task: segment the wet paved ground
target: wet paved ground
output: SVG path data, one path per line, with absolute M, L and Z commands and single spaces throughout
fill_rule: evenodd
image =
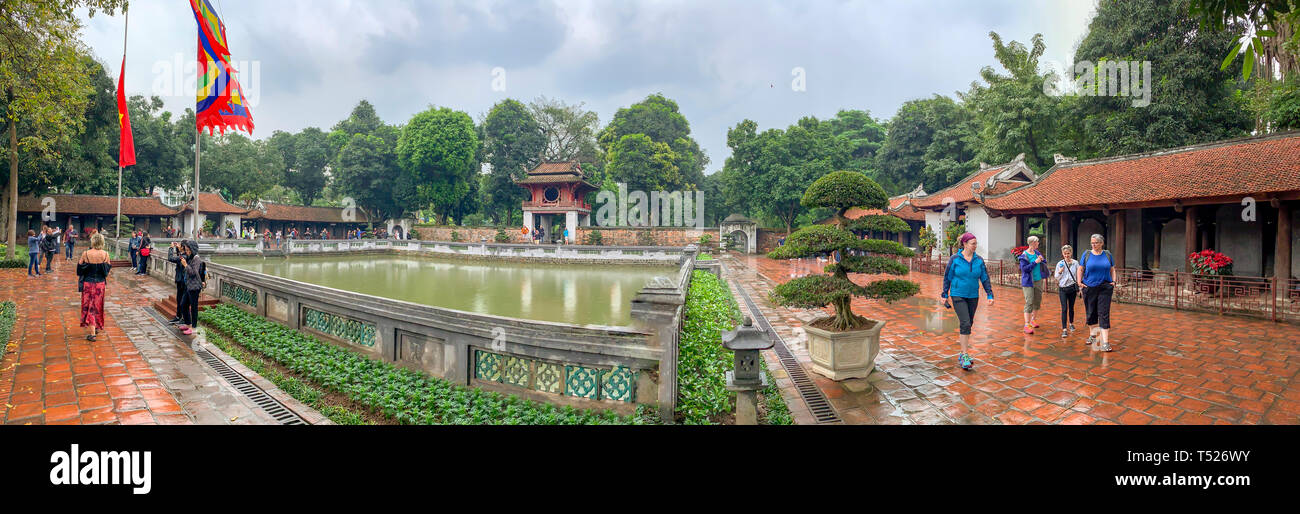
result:
M 819 273 L 824 264 L 812 259 L 785 261 L 733 254 L 724 258 L 727 277 L 739 281 L 848 424 L 1300 424 L 1300 325 L 1118 303 L 1112 304 L 1112 353 L 1098 352 L 1087 345 L 1082 302 L 1076 303 L 1076 333 L 1061 339 L 1059 301 L 1045 296 L 1035 335 L 1023 334 L 1023 298 L 1018 288 L 995 286 L 995 305 L 981 301 L 971 337 L 975 370 L 966 373 L 957 366 L 956 316 L 938 300 L 942 276 L 914 273 L 906 278 L 921 284 L 921 295 L 892 304 L 855 298 L 855 313 L 886 321 L 875 371 L 869 378 L 836 382 L 812 373 L 801 324 L 830 312 L 775 307 L 766 298 L 772 287 L 800 274 Z M 769 356 L 769 364 L 799 423 L 814 422 L 778 362 Z M 871 277 L 857 275 L 853 280 L 865 284 Z
M 129 269 L 115 268 L 110 275 L 105 304 L 106 322 L 95 343 L 84 339 L 89 329 L 80 327 L 80 294 L 76 291 L 75 262 L 56 257 L 53 274 L 30 279 L 22 269 L 0 269 L 0 300 L 14 300 L 18 306 L 18 317 L 8 350 L 0 364 L 0 421 L 8 424 L 273 424 L 275 420 L 234 390 L 194 356 L 188 345 L 155 321 L 145 310 L 153 300 L 170 294 L 164 284 L 152 278 L 134 276 Z

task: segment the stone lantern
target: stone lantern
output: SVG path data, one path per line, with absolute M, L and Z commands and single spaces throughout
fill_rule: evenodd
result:
M 760 351 L 774 347 L 774 343 L 763 331 L 753 326 L 752 319 L 746 316 L 742 326 L 733 331 L 722 333 L 722 345 L 735 353 L 734 369 L 726 373 L 726 389 L 737 392 L 736 413 L 736 425 L 757 425 L 757 406 L 756 391 L 769 386 L 766 377 L 762 372 Z

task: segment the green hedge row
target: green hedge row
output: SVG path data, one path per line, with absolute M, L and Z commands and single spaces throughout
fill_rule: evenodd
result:
M 734 395 L 726 389 L 725 373 L 733 368 L 734 354 L 721 345 L 721 331 L 730 331 L 741 322 L 741 314 L 728 286 L 708 271 L 694 271 L 685 309 L 679 349 L 677 414 L 685 424 L 714 424 L 719 416 L 733 411 Z M 764 360 L 761 365 L 771 385 L 759 393 L 767 411 L 760 423 L 785 425 L 793 424 L 788 408 L 775 385 Z
M 14 326 L 16 322 L 17 313 L 16 304 L 11 301 L 5 301 L 0 304 L 0 359 L 3 359 L 8 347 Z
M 514 396 L 465 387 L 388 363 L 374 360 L 248 313 L 227 303 L 202 312 L 201 319 L 241 345 L 282 365 L 324 389 L 337 392 L 402 424 L 641 424 L 647 422 L 642 416 L 622 417 L 611 411 L 592 411 L 535 402 Z

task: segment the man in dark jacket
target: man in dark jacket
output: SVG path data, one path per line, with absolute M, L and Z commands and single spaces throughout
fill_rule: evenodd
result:
M 184 303 L 186 299 L 185 274 L 184 266 L 181 263 L 182 259 L 186 254 L 186 249 L 181 242 L 174 241 L 169 245 L 167 260 L 175 265 L 174 279 L 176 295 L 176 316 L 168 322 L 172 324 L 179 324 L 182 320 L 182 309 L 186 308 Z

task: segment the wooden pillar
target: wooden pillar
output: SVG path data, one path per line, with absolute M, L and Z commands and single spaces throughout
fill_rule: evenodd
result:
M 1185 264 L 1184 269 L 1187 273 L 1192 271 L 1191 263 L 1189 255 L 1199 250 L 1198 240 L 1199 233 L 1196 224 L 1196 206 L 1189 206 L 1184 209 L 1185 215 L 1185 250 L 1183 255 Z
M 1113 255 L 1116 261 L 1116 267 L 1125 267 L 1126 263 L 1125 257 L 1126 245 L 1126 211 L 1121 209 L 1115 212 L 1114 231 Z
M 1291 278 L 1291 247 L 1292 243 L 1291 232 L 1291 206 L 1283 201 L 1278 208 L 1277 232 L 1276 237 L 1274 264 L 1275 276 L 1279 279 L 1278 290 L 1285 291 L 1288 285 L 1287 281 Z
M 1059 229 L 1060 235 L 1060 244 L 1057 246 L 1062 246 L 1068 244 L 1072 245 L 1070 238 L 1070 213 L 1062 212 L 1059 216 L 1059 221 L 1060 225 Z M 1080 248 L 1074 248 L 1073 253 L 1076 259 L 1077 258 L 1082 255 Z
M 1012 246 L 1014 247 L 1024 245 L 1026 245 L 1026 238 L 1024 230 L 1024 216 L 1015 215 L 1015 225 L 1016 229 L 1015 238 L 1015 242 Z
M 1153 242 L 1153 256 L 1152 267 L 1159 270 L 1161 254 L 1161 246 L 1162 230 L 1164 223 L 1154 223 Z

